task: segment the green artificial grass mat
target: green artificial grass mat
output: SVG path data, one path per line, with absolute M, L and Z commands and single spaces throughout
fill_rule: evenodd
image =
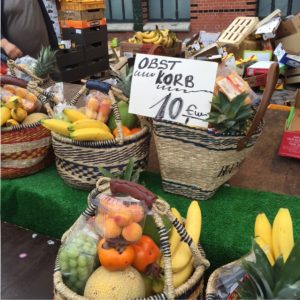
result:
M 265 212 L 271 222 L 280 207 L 289 208 L 293 219 L 295 237 L 300 235 L 300 196 L 291 196 L 231 187 L 221 187 L 211 199 L 200 202 L 202 213 L 202 223 L 201 242 L 211 264 L 210 272 L 220 266 L 239 258 L 247 253 L 251 247 L 251 238 L 253 237 L 254 223 L 256 216 L 259 212 Z M 87 205 L 87 198 L 88 192 L 77 190 L 66 185 L 58 175 L 55 166 L 51 166 L 36 174 L 26 177 L 1 181 L 2 220 L 27 228 L 46 235 L 59 238 L 74 222 Z M 164 199 L 174 206 L 185 216 L 190 202 L 187 198 L 163 192 L 161 185 L 161 179 L 159 174 L 144 172 L 141 177 L 141 182 L 156 194 Z

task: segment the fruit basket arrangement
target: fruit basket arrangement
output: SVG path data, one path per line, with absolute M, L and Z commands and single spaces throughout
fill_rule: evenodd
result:
M 132 38 L 129 38 L 127 42 L 120 42 L 120 52 L 121 56 L 131 56 L 137 53 L 153 54 L 160 55 L 171 56 L 176 57 L 174 56 L 180 57 L 182 50 L 182 45 L 181 41 L 177 38 L 175 33 L 168 29 L 159 30 L 157 27 L 155 30 L 143 32 L 140 31 L 136 32 Z
M 263 128 L 263 117 L 275 87 L 278 76 L 278 64 L 274 63 L 269 70 L 267 82 L 261 102 L 258 109 L 251 104 L 248 94 L 243 91 L 246 83 L 234 73 L 227 76 L 218 77 L 216 81 L 217 91 L 212 99 L 212 109 L 207 120 L 209 124 L 208 130 L 156 119 L 153 122 L 155 142 L 157 149 L 164 190 L 173 193 L 200 200 L 205 200 L 211 197 L 219 187 L 232 177 L 238 170 L 239 166 L 246 157 L 253 147 Z M 232 93 L 228 94 L 228 88 L 232 86 Z M 251 91 L 248 85 L 247 89 Z
M 257 216 L 255 223 L 255 235 L 252 252 L 243 258 L 221 267 L 213 272 L 208 281 L 206 292 L 206 300 L 221 299 L 235 300 L 240 299 L 300 299 L 300 238 L 294 243 L 292 219 L 288 209 L 280 208 L 275 218 L 272 227 L 266 215 L 262 213 Z
M 197 299 L 203 295 L 203 274 L 209 263 L 205 258 L 202 248 L 198 245 L 201 228 L 201 211 L 197 202 L 193 201 L 188 209 L 186 221 L 184 227 L 179 213 L 175 209 L 171 209 L 165 201 L 159 199 L 143 186 L 133 182 L 117 179 L 112 179 L 104 184 L 99 182 L 98 187 L 89 194 L 89 206 L 69 230 L 62 236 L 62 245 L 58 253 L 54 274 L 54 299 L 119 299 Z M 152 221 L 152 230 L 146 230 L 146 224 L 149 217 Z M 160 237 L 158 241 L 153 240 L 155 235 Z
M 70 102 L 72 106 L 64 108 L 62 112 L 54 116 L 54 118 L 42 121 L 42 125 L 52 131 L 52 141 L 58 173 L 66 183 L 76 188 L 90 190 L 94 187 L 98 177 L 102 175 L 98 167 L 107 168 L 111 173 L 116 173 L 124 169 L 129 159 L 133 159 L 134 163 L 134 169 L 140 168 L 142 169 L 146 166 L 148 158 L 148 151 L 150 139 L 150 133 L 149 126 L 144 122 L 128 112 L 129 107 L 128 99 L 119 88 L 113 86 L 107 83 L 93 80 L 89 80 L 85 84 Z M 89 90 L 84 106 L 78 109 L 75 105 L 79 97 Z

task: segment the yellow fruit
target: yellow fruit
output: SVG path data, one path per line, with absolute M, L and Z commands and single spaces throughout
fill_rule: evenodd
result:
M 7 127 L 16 126 L 20 124 L 14 119 L 9 119 L 5 124 Z
M 41 119 L 41 124 L 46 128 L 58 134 L 65 136 L 69 136 L 69 132 L 68 128 L 70 125 L 70 123 L 62 120 L 54 119 L 43 119 L 42 121 Z
M 175 227 L 173 226 L 171 230 L 170 236 L 169 241 L 170 239 L 170 247 L 171 255 L 173 255 L 178 246 L 180 242 L 180 237 Z M 176 208 L 171 208 L 171 211 L 173 214 L 178 220 L 182 225 L 183 221 L 182 218 L 180 214 Z
M 285 262 L 286 262 L 291 251 L 294 246 L 293 227 L 291 216 L 289 210 L 285 208 L 280 208 L 274 220 L 273 226 L 272 239 L 273 245 L 275 245 L 274 250 L 276 250 L 275 255 L 275 259 L 279 258 L 277 257 L 281 255 L 283 256 L 284 263 Z
M 77 109 L 64 109 L 63 112 L 66 116 L 71 122 L 75 122 L 79 120 L 86 119 L 88 119 L 88 117 Z
M 11 117 L 11 113 L 10 109 L 5 106 L 2 106 L 1 109 L 1 126 L 3 126 Z
M 10 109 L 21 107 L 22 107 L 22 99 L 20 97 L 16 96 L 12 96 L 12 98 L 11 96 L 7 102 L 6 101 L 6 106 Z
M 186 220 L 186 225 L 185 227 L 187 232 L 192 239 L 195 245 L 197 245 L 200 239 L 201 227 L 202 220 L 200 207 L 197 201 L 192 201 L 188 209 Z M 180 244 L 172 257 L 172 269 L 175 273 L 180 271 L 184 269 L 187 265 L 192 257 L 192 253 L 188 245 L 184 242 L 180 242 Z
M 69 130 L 72 131 L 79 129 L 90 128 L 99 128 L 104 130 L 110 132 L 110 130 L 108 126 L 103 122 L 97 120 L 87 119 L 82 119 L 84 120 L 79 120 L 75 122 L 70 125 Z
M 27 111 L 24 109 L 20 107 L 16 108 L 14 108 L 11 110 L 11 114 L 12 118 L 19 122 L 22 122 L 27 116 Z
M 271 225 L 268 219 L 264 213 L 261 213 L 257 215 L 255 223 L 254 233 L 254 237 L 259 237 L 263 239 L 265 243 L 269 246 L 271 251 L 272 251 L 272 230 Z
M 21 98 L 26 98 L 26 97 L 28 93 L 28 92 L 25 88 L 19 87 L 17 87 L 16 90 L 16 96 L 17 96 Z
M 29 115 L 23 120 L 22 124 L 30 124 L 38 122 L 43 119 L 47 119 L 48 117 L 49 116 L 43 113 L 33 113 Z
M 256 242 L 262 250 L 263 250 L 267 257 L 271 265 L 273 266 L 275 262 L 271 249 L 269 244 L 268 244 L 259 236 L 255 237 L 255 239 Z
M 99 128 L 86 128 L 82 129 L 79 129 L 74 131 L 70 133 L 70 137 L 73 139 L 83 141 L 90 141 L 105 140 L 109 140 L 114 138 L 112 134 L 109 132 Z
M 193 272 L 193 259 L 191 259 L 188 263 L 188 264 L 184 269 L 177 273 L 174 273 L 173 276 L 173 284 L 176 289 L 178 287 L 187 281 Z

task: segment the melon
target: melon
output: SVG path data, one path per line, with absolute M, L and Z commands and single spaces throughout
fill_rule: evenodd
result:
M 89 278 L 86 284 L 84 293 L 84 297 L 90 300 L 113 300 L 132 299 L 136 298 L 145 297 L 145 288 L 143 279 L 140 273 L 133 267 L 129 267 L 122 271 L 109 271 L 103 267 L 100 267 L 94 271 L 94 272 Z
M 23 120 L 22 124 L 30 124 L 35 123 L 43 119 L 49 118 L 48 115 L 47 115 L 43 113 L 33 113 L 29 115 Z

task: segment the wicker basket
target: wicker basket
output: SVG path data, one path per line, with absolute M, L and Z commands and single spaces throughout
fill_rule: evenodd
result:
M 46 167 L 52 160 L 51 135 L 50 131 L 43 127 L 39 122 L 10 127 L 4 128 L 6 127 L 1 128 L 1 178 L 14 178 L 29 175 L 37 172 Z M 52 111 L 46 99 L 42 99 L 38 99 L 44 101 L 44 105 L 49 115 Z M 1 85 L 6 83 L 5 78 L 1 81 Z M 33 82 L 29 82 L 27 86 L 31 84 Z
M 154 136 L 158 155 L 164 190 L 173 193 L 200 200 L 205 200 L 211 197 L 219 187 L 232 177 L 237 172 L 240 165 L 252 149 L 263 128 L 263 117 L 274 89 L 278 76 L 278 64 L 274 63 L 270 69 L 268 75 L 268 79 L 261 103 L 254 117 L 251 127 L 246 135 L 227 135 L 215 134 L 206 130 L 202 130 L 198 128 L 194 128 L 181 124 L 158 120 L 154 120 Z
M 148 160 L 150 137 L 150 132 L 149 127 L 145 122 L 141 122 L 142 126 L 141 131 L 127 137 L 124 137 L 122 133 L 122 124 L 117 103 L 112 93 L 108 92 L 112 101 L 112 107 L 118 129 L 118 138 L 110 140 L 90 142 L 86 141 L 78 141 L 52 133 L 52 142 L 54 150 L 57 169 L 59 174 L 66 183 L 78 189 L 89 190 L 93 189 L 98 178 L 102 175 L 98 168 L 100 166 L 107 169 L 112 173 L 118 173 L 125 168 L 130 158 L 134 160 L 134 168 L 144 169 L 146 167 Z M 75 105 L 78 98 L 78 94 L 72 99 L 71 104 Z M 83 89 L 78 93 L 82 94 Z
M 141 200 L 151 199 L 154 200 L 152 208 L 153 216 L 156 224 L 159 229 L 159 233 L 161 240 L 161 250 L 163 254 L 165 277 L 165 284 L 163 293 L 145 298 L 139 300 L 168 299 L 202 299 L 204 295 L 203 292 L 203 276 L 205 269 L 209 267 L 209 263 L 206 259 L 203 249 L 195 245 L 187 233 L 184 227 L 172 214 L 170 210 L 170 206 L 164 201 L 159 199 L 144 187 L 135 183 L 129 182 L 122 180 L 112 180 L 109 182 L 104 182 L 104 184 L 97 184 L 98 188 L 94 189 L 90 194 L 88 199 L 89 205 L 77 221 L 80 222 L 82 218 L 88 218 L 94 216 L 96 207 L 91 200 L 100 193 L 125 193 Z M 172 282 L 172 274 L 170 248 L 167 236 L 167 232 L 162 220 L 162 216 L 166 216 L 170 220 L 177 230 L 183 241 L 187 243 L 191 249 L 194 259 L 194 272 L 188 280 L 178 288 L 174 289 Z M 65 299 L 82 300 L 88 300 L 87 298 L 78 295 L 69 289 L 63 282 L 62 274 L 59 265 L 57 258 L 54 273 L 54 299 L 59 300 Z M 61 238 L 63 243 L 76 226 L 76 222 Z

